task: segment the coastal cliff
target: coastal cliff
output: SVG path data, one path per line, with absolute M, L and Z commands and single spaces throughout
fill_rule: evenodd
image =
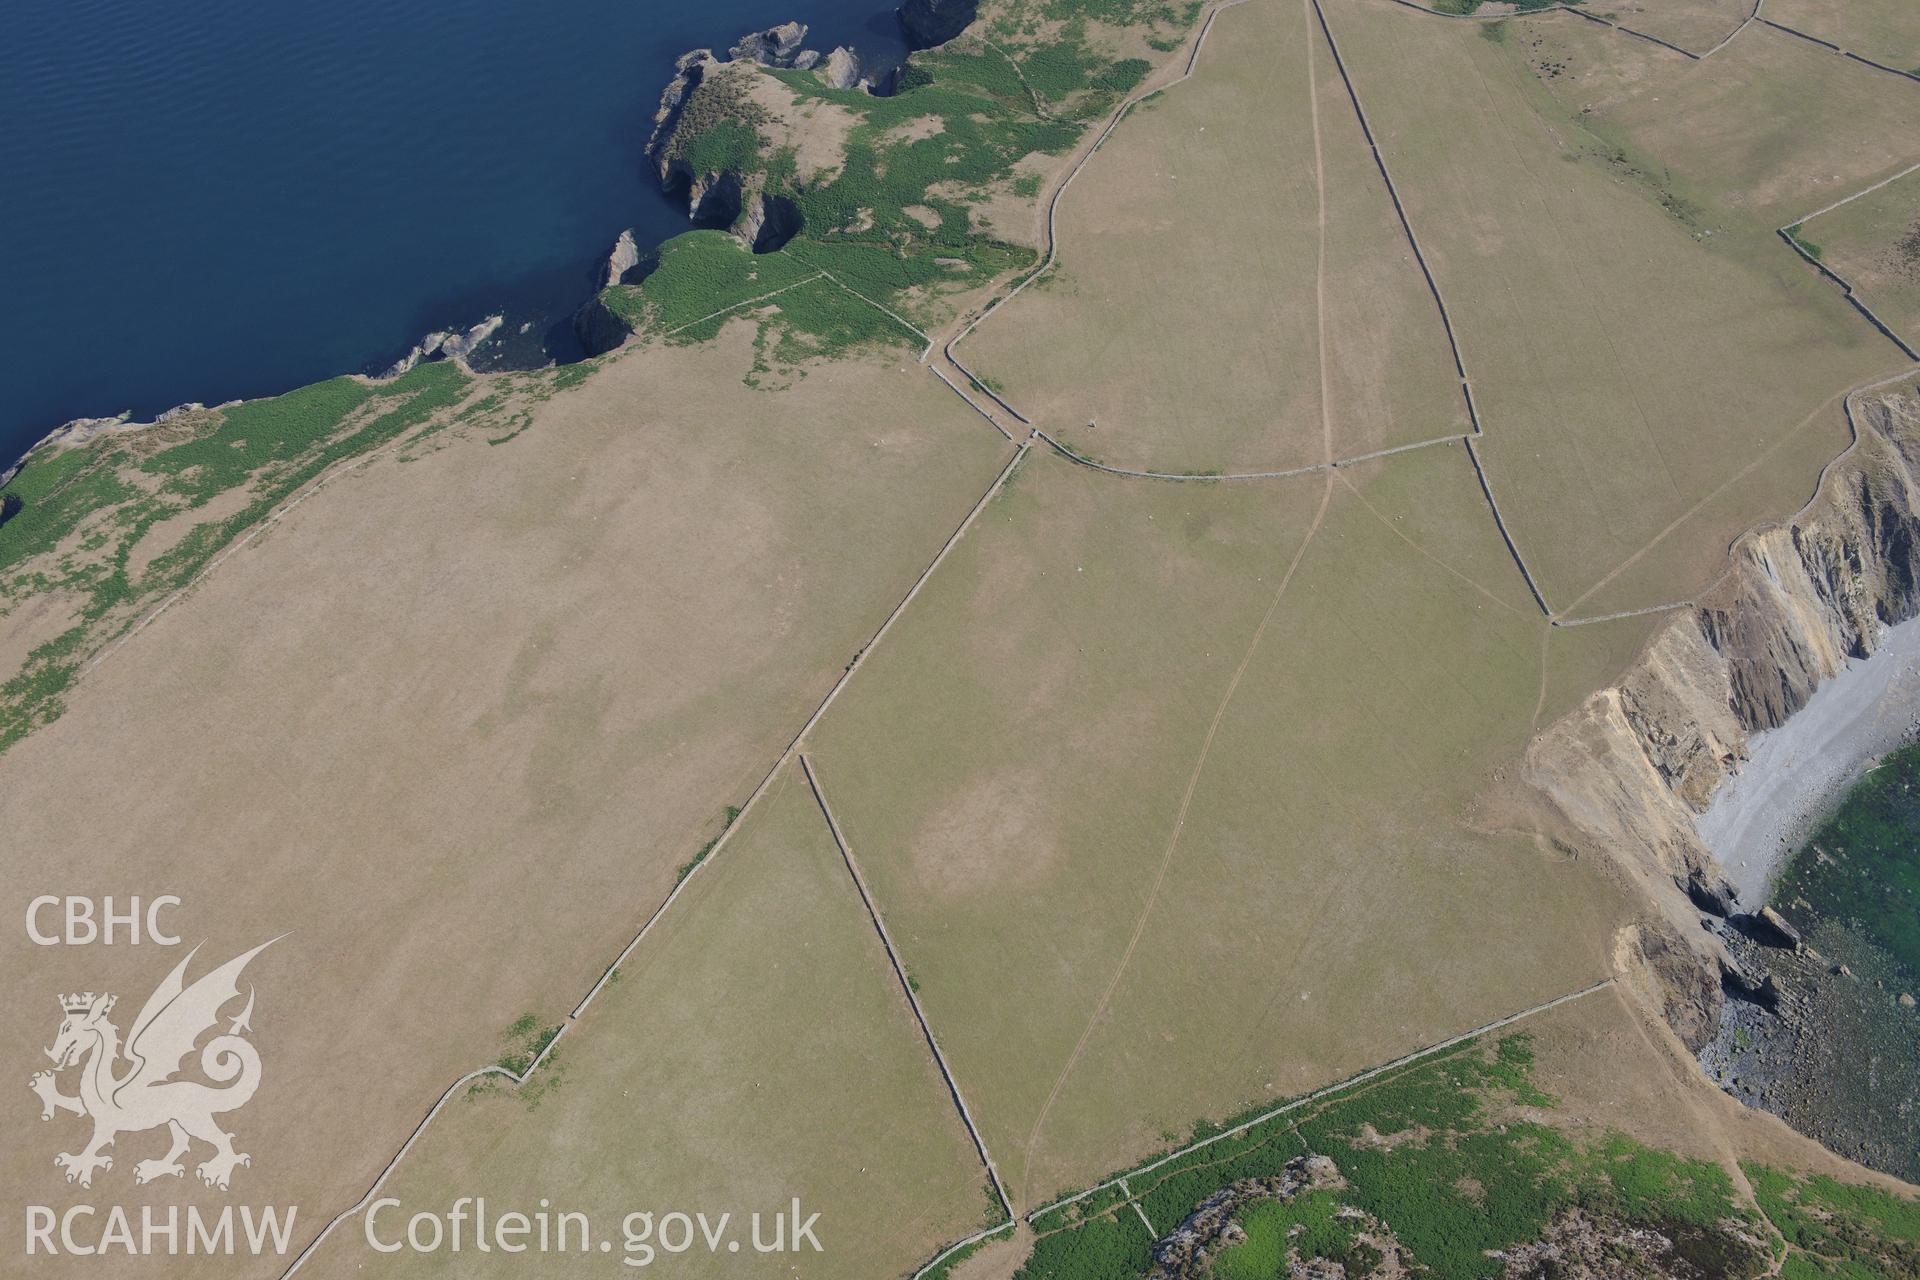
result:
M 825 278 L 874 314 L 862 316 L 807 289 L 749 318 L 787 334 L 775 358 L 785 365 L 856 347 L 917 344 L 990 286 L 1032 266 L 1040 243 L 1039 175 L 1056 167 L 1097 121 L 1105 120 L 1153 69 L 1137 49 L 1174 50 L 1193 32 L 1199 8 L 1116 12 L 1063 23 L 1030 22 L 1020 0 L 911 0 L 896 15 L 913 51 L 897 66 L 873 66 L 852 49 L 809 50 L 804 26 L 792 22 L 743 36 L 723 54 L 696 48 L 677 60 L 644 145 L 646 162 L 667 194 L 686 209 L 691 231 L 723 234 L 678 257 L 668 247 L 620 273 L 575 318 L 588 351 L 602 353 L 639 330 L 706 333 L 687 324 L 808 279 Z M 971 28 L 992 23 L 994 41 L 974 37 Z M 1047 68 L 1038 89 L 1021 68 Z
M 907 0 L 898 11 L 898 20 L 909 47 L 915 49 L 931 48 L 943 44 L 957 36 L 969 26 L 977 15 L 977 0 Z
M 1758 908 L 1735 902 L 1723 869 L 1699 838 L 1694 824 L 1717 787 L 1747 759 L 1751 736 L 1780 726 L 1848 661 L 1872 654 L 1886 628 L 1920 615 L 1920 391 L 1911 382 L 1856 394 L 1847 402 L 1856 442 L 1826 469 L 1812 502 L 1786 524 L 1751 531 L 1733 544 L 1731 568 L 1696 602 L 1670 616 L 1619 682 L 1594 694 L 1535 741 L 1527 756 L 1526 776 L 1574 831 L 1605 850 L 1659 911 L 1630 940 L 1629 968 L 1644 979 L 1643 991 L 1693 1050 L 1713 1036 L 1723 989 L 1758 990 L 1716 930 L 1701 929 L 1701 920 Z

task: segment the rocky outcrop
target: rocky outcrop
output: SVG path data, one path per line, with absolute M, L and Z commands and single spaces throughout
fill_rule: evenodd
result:
M 829 87 L 842 90 L 859 89 L 878 96 L 887 96 L 894 92 L 898 75 L 898 68 L 889 68 L 879 72 L 870 71 L 853 48 L 843 46 L 832 49 L 816 72 Z
M 1671 616 L 1619 683 L 1599 692 L 1537 739 L 1527 754 L 1526 775 L 1585 842 L 1599 846 L 1644 892 L 1662 917 L 1642 936 L 1643 945 L 1658 941 L 1664 1011 L 1690 1047 L 1698 1050 L 1717 1010 L 1719 964 L 1726 951 L 1714 934 L 1699 929 L 1700 912 L 1730 914 L 1723 870 L 1697 838 L 1693 821 L 1718 785 L 1745 759 L 1750 735 L 1779 726 L 1850 658 L 1872 653 L 1884 628 L 1920 613 L 1920 393 L 1905 386 L 1859 395 L 1849 402 L 1857 443 L 1826 472 L 1814 501 L 1789 524 L 1751 532 L 1735 542 L 1731 570 L 1694 605 Z
M 746 204 L 735 231 L 757 253 L 773 252 L 783 246 L 797 234 L 804 223 L 798 205 L 785 197 L 756 192 Z
M 806 24 L 790 21 L 760 32 L 751 33 L 741 38 L 729 51 L 731 59 L 750 61 L 769 66 L 789 67 L 795 65 L 808 30 Z
M 897 18 L 910 49 L 931 48 L 945 43 L 960 34 L 977 17 L 977 0 L 906 0 L 897 11 Z
M 587 356 L 597 356 L 613 350 L 624 344 L 634 331 L 630 323 L 610 307 L 604 291 L 594 294 L 573 316 L 574 330 Z
M 862 77 L 861 65 L 856 54 L 851 48 L 841 46 L 833 49 L 827 56 L 820 73 L 829 87 L 840 89 L 851 89 L 860 84 Z
M 1291 1158 L 1276 1177 L 1242 1179 L 1226 1186 L 1200 1203 L 1179 1225 L 1151 1246 L 1155 1264 L 1149 1280 L 1183 1280 L 1208 1274 L 1208 1260 L 1224 1248 L 1244 1239 L 1244 1233 L 1233 1219 L 1248 1205 L 1258 1200 L 1290 1200 L 1315 1188 L 1344 1186 L 1346 1182 L 1331 1159 L 1319 1154 Z
M 1715 917 L 1726 918 L 1734 914 L 1737 903 L 1737 894 L 1729 881 L 1723 876 L 1712 875 L 1703 868 L 1692 868 L 1682 886 L 1690 902 L 1698 909 Z
M 465 331 L 437 331 L 426 335 L 404 356 L 381 375 L 383 379 L 397 378 L 423 362 L 436 359 L 463 360 L 497 331 L 504 322 L 504 315 L 493 315 Z
M 634 235 L 631 229 L 621 231 L 603 267 L 601 287 L 624 282 L 625 278 L 640 262 L 641 258 Z
M 1728 1218 L 1712 1225 L 1673 1221 L 1654 1224 L 1630 1221 L 1589 1207 L 1559 1210 L 1538 1239 L 1491 1255 L 1502 1263 L 1501 1280 L 1615 1280 L 1629 1276 L 1650 1280 L 1703 1280 L 1707 1276 L 1740 1276 L 1760 1274 L 1770 1255 L 1769 1243 L 1755 1234 L 1750 1224 Z
M 729 230 L 757 252 L 770 252 L 786 244 L 803 227 L 799 205 L 787 196 L 767 189 L 770 174 L 754 164 L 752 152 L 735 141 L 724 147 L 700 147 L 700 139 L 719 124 L 743 124 L 759 133 L 762 147 L 772 149 L 781 138 L 782 120 L 765 105 L 770 82 L 757 81 L 748 61 L 806 68 L 820 59 L 796 47 L 806 28 L 792 23 L 747 37 L 734 47 L 734 60 L 717 59 L 709 50 L 691 51 L 676 62 L 676 74 L 662 96 L 646 151 L 665 191 L 684 198 L 690 220 L 699 225 Z M 822 64 L 819 74 L 837 87 L 871 87 L 854 52 L 840 47 Z

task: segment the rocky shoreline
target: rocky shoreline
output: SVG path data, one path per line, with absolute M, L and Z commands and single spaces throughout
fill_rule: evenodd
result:
M 1720 928 L 1740 971 L 1711 1038 L 1699 1053 L 1700 1064 L 1712 1079 L 1742 1103 L 1772 1112 L 1834 1152 L 1909 1181 L 1920 1181 L 1920 1019 L 1904 977 L 1888 956 L 1835 921 L 1822 921 L 1809 936 L 1787 946 L 1729 924 Z
M 149 420 L 136 420 L 130 411 L 113 417 L 78 418 L 59 425 L 35 441 L 13 463 L 0 471 L 0 487 L 8 483 L 34 454 L 45 449 L 61 450 L 86 444 L 102 434 L 143 430 L 172 422 L 189 415 L 230 408 L 246 402 L 238 398 L 210 406 L 197 402 L 188 402 L 159 413 Z M 438 331 L 423 336 L 406 354 L 378 375 L 356 375 L 370 382 L 389 382 L 402 376 L 421 363 L 442 360 L 459 361 L 464 369 L 467 357 L 497 332 L 504 322 L 504 315 L 494 314 L 466 330 Z
M 796 216 L 779 197 L 760 197 L 739 174 L 696 172 L 670 153 L 686 102 L 711 69 L 736 62 L 816 72 L 829 87 L 891 94 L 900 67 L 867 67 L 852 46 L 837 46 L 825 54 L 803 47 L 808 26 L 791 21 L 741 36 L 722 58 L 706 47 L 682 55 L 662 96 L 644 152 L 668 193 L 685 185 L 690 219 L 702 223 L 723 222 L 759 249 L 798 230 Z M 598 289 L 621 282 L 645 261 L 630 228 L 619 235 L 605 260 L 596 292 L 576 312 L 573 325 L 588 355 L 602 354 L 623 342 L 631 331 L 599 303 Z M 977 14 L 977 0 L 906 0 L 895 13 L 910 50 L 935 47 L 961 33 Z M 209 407 L 194 401 L 162 412 L 149 421 L 135 421 L 132 414 L 72 419 L 47 431 L 0 471 L 0 486 L 8 483 L 35 451 L 84 443 L 104 431 L 146 428 Z M 428 333 L 375 379 L 396 378 L 426 360 L 467 358 L 505 323 L 497 313 L 469 329 Z M 229 401 L 212 408 L 226 408 L 241 401 Z
M 1701 840 L 1725 870 L 1742 903 L 1752 910 L 1769 900 L 1772 880 L 1812 831 L 1843 800 L 1851 786 L 1888 752 L 1920 736 L 1920 618 L 1883 629 L 1867 657 L 1851 659 L 1785 725 L 1756 734 L 1748 744 L 1750 756 L 1717 787 L 1696 825 Z
M 826 88 L 890 97 L 909 65 L 868 66 L 851 46 L 838 46 L 825 53 L 806 47 L 807 25 L 791 21 L 741 36 L 722 56 L 709 47 L 691 50 L 676 60 L 674 74 L 663 90 L 643 153 L 664 192 L 685 204 L 690 225 L 726 230 L 756 252 L 776 251 L 802 230 L 803 217 L 792 199 L 768 190 L 768 171 L 725 150 L 715 153 L 695 145 L 715 125 L 740 125 L 750 132 L 779 122 L 757 98 L 751 73 L 759 67 L 812 73 Z M 958 37 L 977 17 L 977 0 L 906 0 L 895 13 L 910 52 L 932 48 Z M 631 326 L 596 294 L 575 314 L 575 330 L 589 355 L 610 351 L 631 336 Z M 630 233 L 624 233 L 609 255 L 604 274 L 605 284 L 623 283 L 643 261 L 634 250 Z
M 1577 845 L 1598 846 L 1650 905 L 1649 914 L 1629 931 L 1619 957 L 1627 984 L 1665 1018 L 1712 1076 L 1742 1101 L 1774 1111 L 1840 1153 L 1912 1178 L 1920 1134 L 1889 1124 L 1878 1137 L 1857 1122 L 1869 1096 L 1894 1099 L 1888 1113 L 1920 1114 L 1920 1028 L 1897 999 L 1897 976 L 1830 921 L 1808 940 L 1764 901 L 1768 878 L 1869 757 L 1898 744 L 1920 712 L 1920 673 L 1908 684 L 1913 706 L 1876 697 L 1874 682 L 1920 662 L 1920 627 L 1901 627 L 1920 614 L 1920 390 L 1908 380 L 1858 394 L 1849 402 L 1857 440 L 1824 474 L 1814 500 L 1788 523 L 1741 537 L 1728 575 L 1654 634 L 1629 672 L 1535 740 L 1526 771 Z M 1765 804 L 1781 786 L 1795 786 L 1765 824 L 1700 820 L 1729 786 Z M 1860 757 L 1817 764 L 1822 750 Z M 1871 659 L 1893 637 L 1887 660 Z

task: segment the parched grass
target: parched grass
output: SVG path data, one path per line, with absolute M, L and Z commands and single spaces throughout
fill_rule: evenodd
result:
M 1798 244 L 1854 287 L 1855 295 L 1910 344 L 1920 343 L 1920 172 L 1915 172 L 1833 210 L 1790 228 Z
M 1085 165 L 1057 206 L 1058 258 L 1045 289 L 1027 288 L 971 333 L 964 344 L 969 365 L 1010 385 L 1013 404 L 1077 451 L 1127 468 L 1183 473 L 1276 470 L 1468 430 L 1467 413 L 1441 320 L 1315 22 L 1298 5 L 1242 5 L 1219 14 L 1192 75 L 1129 113 Z
M 998 1241 L 1013 1224 L 1009 1223 L 1002 1231 L 989 1235 L 957 1249 L 918 1275 L 918 1280 L 949 1280 L 963 1264 L 977 1253 Z M 998 1209 L 997 1200 L 994 1207 Z
M 1310 477 L 1280 503 L 1271 487 L 1117 481 L 1047 454 L 1032 455 L 811 735 L 838 811 L 994 1156 L 1017 1197 L 1032 1205 L 1167 1141 L 1166 1131 L 1311 1089 L 1593 979 L 1613 905 L 1584 869 L 1542 866 L 1525 842 L 1472 830 L 1461 817 L 1489 767 L 1525 744 L 1537 686 L 1540 619 L 1508 600 L 1520 587 L 1459 449 L 1442 447 L 1347 472 L 1377 512 L 1340 484 L 1310 546 L 1300 548 L 1320 498 Z
M 1920 85 L 1895 82 L 1882 73 L 1758 22 L 1708 60 L 1692 61 L 1564 14 L 1536 22 L 1530 35 L 1553 54 L 1543 85 L 1582 126 L 1628 149 L 1651 169 L 1670 171 L 1684 187 L 1683 194 L 1730 224 L 1747 223 L 1768 231 L 1910 165 L 1916 157 L 1909 140 L 1920 133 Z
M 20 668 L 0 684 L 0 752 L 57 716 L 82 658 L 132 624 L 138 608 L 188 584 L 214 557 L 293 494 L 340 461 L 396 440 L 457 405 L 468 393 L 468 378 L 451 364 L 428 364 L 384 385 L 342 377 L 211 414 L 186 427 L 121 434 L 108 431 L 82 447 L 34 452 L 2 492 L 15 512 L 0 529 L 0 615 L 10 611 L 33 593 L 68 592 L 80 599 L 67 630 L 31 650 Z M 138 566 L 132 558 L 143 537 L 161 521 L 202 509 L 219 495 L 244 493 L 237 508 L 197 524 L 170 547 Z
M 1872 148 L 1893 149 L 1901 131 L 1862 127 L 1825 101 L 1803 135 L 1794 96 L 1814 91 L 1772 64 L 1802 61 L 1761 38 L 1756 53 L 1741 40 L 1702 65 L 1565 15 L 1527 24 L 1505 47 L 1488 43 L 1463 24 L 1412 25 L 1365 2 L 1326 0 L 1324 7 L 1453 319 L 1486 435 L 1480 450 L 1508 523 L 1552 606 L 1566 609 L 1633 557 L 1642 556 L 1583 607 L 1628 609 L 1683 597 L 1722 567 L 1729 540 L 1756 520 L 1785 514 L 1773 494 L 1805 488 L 1790 442 L 1825 423 L 1819 412 L 1840 390 L 1899 368 L 1900 353 L 1780 241 L 1772 228 L 1805 211 L 1803 174 L 1878 171 Z M 1570 76 L 1543 82 L 1541 60 L 1572 64 Z M 1816 84 L 1840 61 L 1813 49 Z M 1681 84 L 1692 107 L 1650 100 Z M 1833 138 L 1836 156 L 1794 157 Z M 1791 212 L 1768 223 L 1761 215 L 1792 200 Z M 1652 553 L 1641 554 L 1672 525 L 1680 527 Z
M 109 882 L 165 835 L 171 887 L 217 914 L 267 918 L 325 944 L 326 964 L 293 968 L 302 1025 L 336 1065 L 381 1060 L 386 1084 L 369 1094 L 364 1071 L 340 1065 L 248 1132 L 274 1194 L 346 1206 L 420 1121 L 423 1106 L 463 1072 L 501 1057 L 500 1030 L 528 1009 L 556 1022 L 673 887 L 677 866 L 713 835 L 724 801 L 742 802 L 855 650 L 871 636 L 1007 459 L 1003 442 L 925 371 L 899 360 L 841 362 L 776 397 L 738 385 L 750 349 L 737 330 L 701 349 L 655 345 L 592 364 L 586 384 L 541 406 L 518 447 L 487 448 L 488 419 L 448 430 L 420 463 L 389 461 L 345 472 L 90 675 L 56 734 L 37 734 L 0 759 L 0 803 L 19 882 Z M 875 1047 L 862 1019 L 903 999 L 890 974 L 854 1001 L 822 944 L 878 947 L 841 864 L 828 862 L 851 913 L 820 924 L 775 887 L 750 928 L 685 953 L 680 991 L 708 990 L 729 947 L 738 963 L 728 993 L 668 1029 L 642 1010 L 605 1056 L 609 1104 L 594 1127 L 640 1163 L 660 1158 L 655 1127 L 625 1110 L 633 1065 L 684 1047 L 660 1082 L 714 1081 L 743 1046 L 764 1056 L 709 1095 L 714 1112 L 732 1116 L 800 1060 L 824 1063 L 797 1098 L 771 1103 L 730 1135 L 694 1122 L 686 1148 L 746 1172 L 745 1191 L 707 1205 L 765 1212 L 825 1190 L 807 1174 L 756 1183 L 784 1117 L 815 1117 L 836 1138 L 841 1117 L 871 1115 L 884 1078 L 866 1055 L 827 1057 L 828 1045 Z M 955 1173 L 891 1195 L 890 1164 L 866 1158 L 907 1132 L 924 1152 L 928 1126 L 957 1124 L 936 1079 L 925 1107 L 862 1141 L 824 1147 L 846 1259 L 865 1241 L 904 1265 L 977 1228 L 981 1169 L 959 1133 Z M 780 1036 L 735 999 L 771 989 L 769 923 L 790 922 L 779 1001 L 799 992 L 817 1043 Z M 588 1026 L 571 1027 L 557 1046 L 565 1082 L 539 1103 L 537 1150 L 570 1160 L 546 1127 L 587 1087 Z M 643 947 L 604 993 L 659 989 Z M 659 1197 L 603 1199 L 610 1231 L 630 1209 L 696 1201 L 667 1190 Z M 888 1070 L 927 1056 L 911 1024 Z M 525 1103 L 502 1082 L 496 1115 L 521 1119 Z M 690 895 L 727 862 L 718 856 L 686 885 Z M 731 1047 L 711 1039 L 723 1023 L 741 1029 Z M 535 1199 L 556 1186 L 529 1165 Z M 461 1103 L 435 1121 L 496 1108 Z M 472 1278 L 472 1252 L 447 1260 Z M 434 939 L 465 939 L 456 957 Z
M 684 1205 L 731 1218 L 740 1249 L 697 1250 L 671 1260 L 676 1273 L 720 1277 L 791 1275 L 796 1263 L 839 1276 L 904 1275 L 945 1239 L 974 1231 L 982 1173 L 817 806 L 794 765 L 787 767 L 715 863 L 692 884 L 627 966 L 630 980 L 604 990 L 590 1014 L 569 1031 L 566 1084 L 533 1116 L 487 1099 L 446 1112 L 395 1174 L 392 1195 L 438 1201 L 444 1194 L 483 1194 L 500 1204 L 545 1198 L 617 1224 L 634 1209 Z M 394 1275 L 511 1276 L 516 1262 L 447 1254 L 378 1259 L 355 1232 L 344 1234 L 334 1261 L 345 1268 L 377 1262 Z M 786 1210 L 795 1196 L 817 1222 L 821 1253 L 760 1254 L 747 1247 L 749 1214 Z M 525 1018 L 510 1033 L 525 1052 L 539 1023 Z M 561 1274 L 593 1264 L 578 1255 L 547 1260 Z
M 1911 72 L 1920 66 L 1920 9 L 1905 0 L 1768 0 L 1766 16 L 1787 26 L 1841 46 L 1884 65 Z M 1890 88 L 1897 91 L 1898 84 L 1890 84 Z
M 691 859 L 679 867 L 676 877 L 676 883 L 683 881 L 709 857 L 727 830 L 731 828 L 740 815 L 741 810 L 736 806 L 728 805 L 725 809 L 721 832 L 704 843 Z

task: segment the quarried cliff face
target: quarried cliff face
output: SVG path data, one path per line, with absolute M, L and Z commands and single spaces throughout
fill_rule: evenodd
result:
M 1735 542 L 1730 570 L 1694 604 L 1673 614 L 1619 683 L 1596 694 L 1538 738 L 1527 756 L 1527 775 L 1573 829 L 1608 853 L 1658 910 L 1641 928 L 1628 961 L 1654 975 L 1652 994 L 1683 1039 L 1697 1049 L 1713 1028 L 1720 983 L 1709 980 L 1732 965 L 1714 933 L 1699 928 L 1701 916 L 1728 913 L 1723 871 L 1695 834 L 1694 820 L 1716 788 L 1746 757 L 1750 735 L 1783 724 L 1847 659 L 1872 653 L 1886 627 L 1920 615 L 1920 390 L 1910 380 L 1857 394 L 1848 402 L 1857 442 L 1825 471 L 1812 503 L 1785 525 L 1752 531 Z

